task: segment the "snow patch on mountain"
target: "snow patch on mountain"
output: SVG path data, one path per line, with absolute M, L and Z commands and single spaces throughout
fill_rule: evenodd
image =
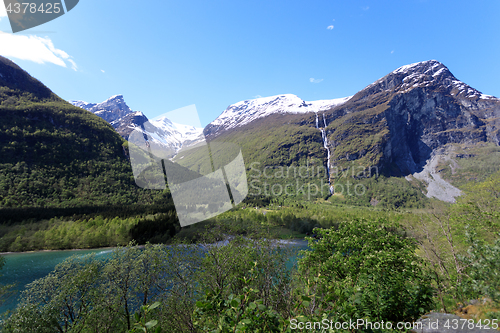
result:
M 324 111 L 331 108 L 344 103 L 352 96 L 337 99 L 312 101 L 308 102 L 301 99 L 297 96 L 292 94 L 279 95 L 242 101 L 231 105 L 217 118 L 210 124 L 218 130 L 226 130 L 245 125 L 257 119 L 262 118 L 277 113 L 303 113 Z
M 150 121 L 141 111 L 132 111 L 124 100 L 123 95 L 115 95 L 100 103 L 89 103 L 82 101 L 68 101 L 72 104 L 92 112 L 110 123 L 117 132 L 127 140 L 132 131 L 136 129 L 142 132 L 147 140 L 152 142 L 172 153 L 173 156 L 182 148 L 193 145 L 204 140 L 203 129 L 191 126 L 174 123 L 165 117 L 159 117 Z
M 445 65 L 436 60 L 429 60 L 402 66 L 369 85 L 364 90 L 373 90 L 374 87 L 379 86 L 381 91 L 386 91 L 394 89 L 400 93 L 405 93 L 412 89 L 419 87 L 429 87 L 438 84 L 449 89 L 451 95 L 469 99 L 496 99 L 495 97 L 483 94 L 479 91 L 459 80 L 453 75 Z
M 203 133 L 203 128 L 198 128 L 193 126 L 180 124 L 172 122 L 171 120 L 165 117 L 160 117 L 149 121 L 149 123 L 155 130 L 151 131 L 151 129 L 146 127 L 146 134 L 151 136 L 161 144 L 170 146 L 175 148 L 176 152 L 182 148 L 198 143 L 205 140 Z
M 84 101 L 74 100 L 70 100 L 69 103 L 86 110 L 88 110 L 96 105 L 95 103 L 89 103 Z

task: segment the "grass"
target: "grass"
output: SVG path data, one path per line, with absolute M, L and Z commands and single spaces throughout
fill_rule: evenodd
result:
M 484 181 L 490 175 L 500 170 L 500 147 L 492 143 L 480 143 L 476 144 L 450 144 L 446 147 L 449 160 L 443 161 L 438 165 L 438 169 L 444 179 L 448 180 L 455 186 L 461 189 L 465 189 L 473 184 Z

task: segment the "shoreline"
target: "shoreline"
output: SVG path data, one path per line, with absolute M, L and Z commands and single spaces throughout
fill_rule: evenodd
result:
M 54 252 L 61 251 L 59 252 L 66 251 L 74 251 L 91 250 L 95 250 L 116 249 L 116 245 L 115 247 L 107 247 L 87 248 L 83 248 L 67 249 L 51 250 L 47 249 L 37 250 L 24 251 L 16 252 L 10 251 L 12 252 L 0 252 L 0 255 L 19 254 L 31 253 L 46 252 Z
M 86 248 L 63 249 L 54 250 L 48 249 L 35 250 L 25 251 L 21 251 L 17 252 L 13 251 L 4 252 L 0 252 L 0 256 L 6 255 L 17 254 L 31 253 L 44 252 L 68 251 L 72 251 L 93 250 L 100 250 L 113 249 L 119 247 L 117 246 L 108 246 L 108 247 Z M 299 238 L 275 239 L 279 243 L 290 243 L 294 241 L 305 241 L 305 239 L 300 237 Z M 146 245 L 137 245 L 141 248 L 142 248 Z M 163 245 L 167 245 L 169 244 L 165 244 Z

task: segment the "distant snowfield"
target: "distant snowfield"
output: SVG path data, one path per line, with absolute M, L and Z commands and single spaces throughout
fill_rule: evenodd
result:
M 309 101 L 304 101 L 297 96 L 292 94 L 279 95 L 242 101 L 231 105 L 218 117 L 210 125 L 221 127 L 226 130 L 245 125 L 257 119 L 262 118 L 277 113 L 304 113 L 324 111 L 336 106 L 344 103 L 353 96 L 328 100 Z
M 193 126 L 175 123 L 171 121 L 166 117 L 154 118 L 156 119 L 149 120 L 149 123 L 153 125 L 157 129 L 159 136 L 159 140 L 165 144 L 169 144 L 177 146 L 182 147 L 183 143 L 187 142 L 198 141 L 204 139 L 203 134 L 203 128 L 198 128 Z

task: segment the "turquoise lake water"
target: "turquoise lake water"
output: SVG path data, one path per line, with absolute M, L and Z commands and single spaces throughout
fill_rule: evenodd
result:
M 108 257 L 113 249 L 106 249 L 78 250 L 54 251 L 45 251 L 21 253 L 4 254 L 2 255 L 6 260 L 5 265 L 0 272 L 0 281 L 1 285 L 15 283 L 16 285 L 14 289 L 19 292 L 23 290 L 26 285 L 37 279 L 44 277 L 54 269 L 57 264 L 63 261 L 67 258 L 74 255 L 81 256 L 91 253 L 95 253 L 99 256 Z M 17 299 L 18 295 L 16 295 L 0 307 L 0 314 L 15 307 L 18 301 Z
M 106 258 L 111 255 L 113 248 L 105 249 L 79 250 L 51 251 L 45 251 L 21 253 L 3 254 L 6 261 L 5 265 L 1 271 L 0 282 L 3 286 L 5 284 L 16 283 L 15 289 L 17 292 L 8 302 L 0 306 L 0 313 L 13 309 L 17 305 L 19 294 L 24 289 L 26 285 L 37 279 L 44 277 L 54 269 L 57 264 L 74 255 L 79 256 L 83 256 L 92 253 L 96 253 L 97 257 Z M 307 248 L 307 242 L 302 240 L 293 240 L 295 241 L 285 242 L 284 245 L 293 247 L 301 250 Z M 291 258 L 291 263 L 296 262 L 296 257 Z

